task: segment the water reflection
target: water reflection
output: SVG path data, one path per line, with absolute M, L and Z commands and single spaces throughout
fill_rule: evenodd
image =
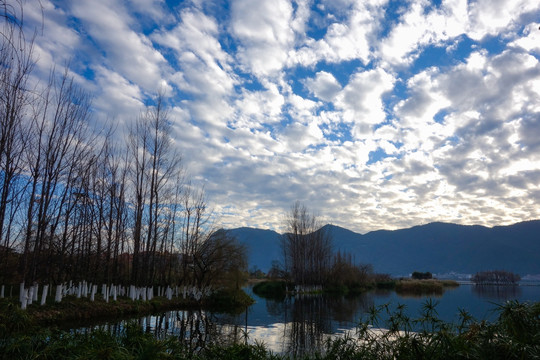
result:
M 184 311 L 170 311 L 159 314 L 138 318 L 136 321 L 141 328 L 147 333 L 151 334 L 155 337 L 161 339 L 172 336 L 180 340 L 185 347 L 186 351 L 191 355 L 198 352 L 206 347 L 213 345 L 227 345 L 238 343 L 247 342 L 247 312 L 240 315 L 217 314 L 200 310 L 186 310 Z M 99 325 L 95 327 L 115 335 L 119 335 L 131 320 L 125 320 L 112 324 Z M 91 331 L 88 327 L 78 331 Z
M 265 300 L 266 310 L 277 322 L 261 326 L 249 325 L 251 313 L 250 309 L 238 315 L 213 313 L 199 310 L 171 311 L 139 318 L 135 320 L 143 331 L 161 339 L 172 336 L 180 340 L 191 355 L 211 345 L 228 345 L 236 343 L 249 343 L 262 342 L 273 352 L 297 357 L 322 349 L 326 340 L 336 334 L 353 330 L 357 324 L 353 321 L 374 304 L 373 294 L 367 294 L 353 298 L 317 295 L 290 297 L 282 301 Z M 116 335 L 121 335 L 130 319 L 92 327 L 101 329 Z M 77 330 L 83 332 L 91 331 L 90 327 Z
M 212 344 L 225 345 L 236 343 L 262 343 L 273 352 L 301 358 L 304 354 L 323 349 L 326 339 L 348 333 L 354 334 L 355 328 L 371 307 L 390 303 L 389 309 L 395 309 L 398 303 L 405 305 L 408 317 L 417 318 L 428 296 L 421 299 L 405 297 L 388 290 L 377 290 L 354 297 L 314 295 L 290 297 L 282 301 L 266 300 L 253 295 L 258 302 L 242 313 L 234 315 L 214 313 L 198 310 L 173 311 L 135 319 L 141 328 L 159 338 L 173 336 L 181 340 L 191 355 Z M 518 287 L 505 287 L 464 285 L 445 292 L 442 298 L 438 299 L 437 313 L 443 321 L 455 321 L 458 308 L 466 309 L 477 319 L 493 319 L 494 302 L 503 302 L 510 299 L 518 299 L 522 301 L 540 301 L 540 286 Z M 119 334 L 124 330 L 128 319 L 99 327 L 114 334 Z M 381 326 L 387 320 L 382 313 Z M 77 331 L 88 331 L 82 328 Z
M 351 330 L 357 325 L 353 321 L 359 314 L 365 311 L 374 304 L 372 296 L 367 294 L 362 296 L 350 298 L 333 296 L 313 295 L 291 297 L 280 302 L 267 300 L 267 312 L 283 319 L 283 323 L 278 323 L 266 328 L 267 334 L 262 334 L 260 328 L 252 335 L 261 336 L 266 340 L 266 345 L 275 352 L 287 354 L 291 357 L 299 357 L 312 351 L 322 349 L 326 340 L 333 334 L 337 332 Z
M 490 299 L 502 302 L 518 298 L 521 296 L 522 291 L 520 286 L 516 285 L 512 286 L 480 285 L 473 285 L 472 290 L 474 294 L 482 298 Z

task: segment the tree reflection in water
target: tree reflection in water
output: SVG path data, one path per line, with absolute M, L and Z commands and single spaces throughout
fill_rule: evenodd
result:
M 314 351 L 323 349 L 325 341 L 333 334 L 337 331 L 340 326 L 350 329 L 351 323 L 360 310 L 364 311 L 373 305 L 373 298 L 367 295 L 351 298 L 340 296 L 308 295 L 301 295 L 294 298 L 290 298 L 283 302 L 285 306 L 285 322 L 283 338 L 285 347 L 283 352 L 289 356 L 295 358 Z
M 245 343 L 264 342 L 267 347 L 275 352 L 297 357 L 323 349 L 325 340 L 338 333 L 353 329 L 358 325 L 354 321 L 374 304 L 373 294 L 369 293 L 350 298 L 339 296 L 315 295 L 303 295 L 287 298 L 283 301 L 265 300 L 268 314 L 277 320 L 274 324 L 248 327 L 249 309 L 240 314 L 222 314 L 196 310 L 171 311 L 139 318 L 135 320 L 144 331 L 160 339 L 173 336 L 181 340 L 190 355 L 194 354 L 209 346 L 215 345 L 224 346 L 236 343 Z M 83 333 L 98 328 L 117 335 L 124 331 L 127 323 L 133 319 L 107 324 L 77 329 Z
M 521 289 L 519 285 L 504 285 L 500 286 L 494 285 L 473 285 L 472 290 L 474 294 L 482 298 L 487 298 L 499 301 L 505 301 L 519 298 L 521 294 Z

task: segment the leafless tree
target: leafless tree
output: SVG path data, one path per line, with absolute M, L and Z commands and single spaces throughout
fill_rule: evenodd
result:
M 14 244 L 13 225 L 23 200 L 26 183 L 24 179 L 24 152 L 28 142 L 28 116 L 34 97 L 29 88 L 29 77 L 35 65 L 33 54 L 33 40 L 27 41 L 22 30 L 22 4 L 13 5 L 0 0 L 0 246 L 4 249 L 0 253 L 1 259 L 7 259 L 7 252 L 12 250 Z M 2 260 L 0 264 L 0 274 L 4 265 Z
M 51 73 L 50 81 L 42 96 L 42 100 L 34 117 L 30 142 L 26 152 L 30 183 L 30 188 L 23 258 L 23 271 L 27 281 L 34 281 L 37 276 L 38 263 L 44 261 L 43 252 L 49 249 L 61 220 L 65 218 L 65 211 L 73 197 L 73 186 L 81 169 L 81 163 L 89 160 L 91 137 L 86 130 L 90 113 L 90 96 L 74 84 L 66 69 L 62 76 L 58 77 L 53 69 Z
M 171 145 L 170 132 L 170 121 L 165 107 L 163 94 L 159 92 L 155 100 L 155 105 L 148 108 L 139 118 L 129 136 L 130 152 L 134 159 L 132 170 L 135 200 L 134 253 L 132 280 L 139 283 L 144 282 L 150 283 L 154 280 L 156 255 L 158 244 L 166 239 L 163 234 L 162 221 L 166 216 L 168 205 L 167 198 L 174 193 L 172 181 L 181 171 L 181 157 Z
M 287 232 L 282 238 L 282 248 L 284 256 L 284 263 L 286 271 L 290 276 L 292 281 L 300 285 L 320 285 L 324 284 L 329 269 L 331 264 L 332 252 L 332 238 L 325 230 L 316 216 L 309 213 L 306 207 L 299 202 L 295 202 L 286 220 Z

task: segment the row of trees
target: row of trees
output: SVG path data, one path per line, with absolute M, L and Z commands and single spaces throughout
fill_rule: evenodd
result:
M 22 29 L 22 5 L 12 6 L 6 2 L 0 3 L 0 282 L 51 283 L 86 280 L 96 283 L 126 283 L 141 285 L 181 283 L 200 287 L 207 286 L 223 280 L 225 274 L 236 273 L 246 266 L 245 250 L 223 231 L 214 231 L 204 193 L 187 180 L 183 170 L 181 158 L 171 140 L 171 122 L 163 93 L 156 94 L 151 106 L 146 107 L 127 129 L 96 129 L 92 127 L 91 95 L 76 84 L 68 69 L 61 73 L 52 68 L 47 84 L 34 83 L 32 75 L 35 64 L 33 52 L 34 41 L 26 38 Z
M 471 281 L 478 285 L 514 285 L 518 284 L 521 279 L 520 275 L 511 272 L 500 270 L 493 271 L 485 271 L 477 273 L 471 277 Z

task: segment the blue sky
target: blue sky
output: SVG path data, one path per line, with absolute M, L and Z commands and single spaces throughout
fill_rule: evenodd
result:
M 224 227 L 250 226 L 282 230 L 284 216 L 297 199 L 326 221 L 359 232 L 407 227 L 434 221 L 493 226 L 540 218 L 540 4 L 531 0 L 365 1 L 333 0 L 322 1 L 254 0 L 211 1 L 113 0 L 71 1 L 26 1 L 25 22 L 28 32 L 39 29 L 35 42 L 37 59 L 36 78 L 46 79 L 52 66 L 64 67 L 68 62 L 77 82 L 92 94 L 95 125 L 115 122 L 122 133 L 159 89 L 165 89 L 172 122 L 174 143 L 183 155 L 184 166 L 197 184 L 204 186 L 210 206 Z

